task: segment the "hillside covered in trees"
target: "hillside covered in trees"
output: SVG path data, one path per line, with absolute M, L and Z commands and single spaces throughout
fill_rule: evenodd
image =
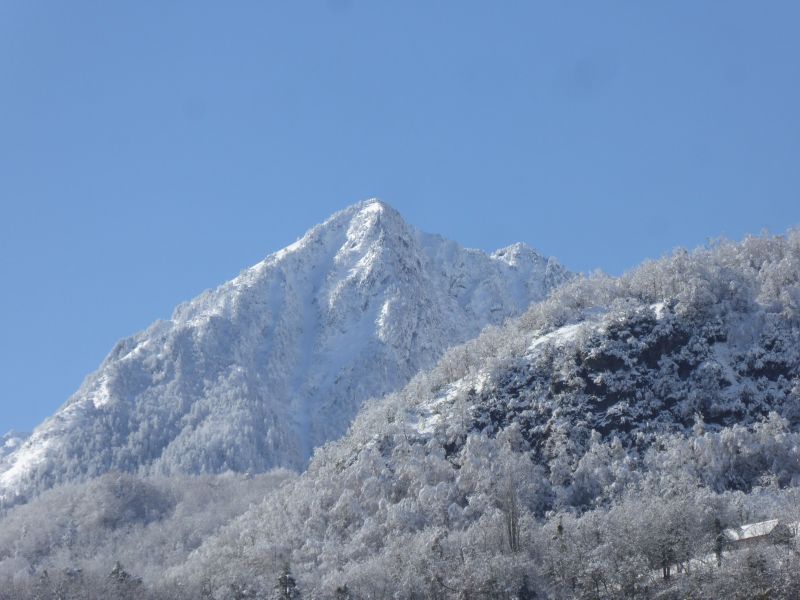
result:
M 717 598 L 790 598 L 800 596 L 800 541 L 793 533 L 749 545 L 729 543 L 722 531 L 770 518 L 796 524 L 800 516 L 800 232 L 748 238 L 740 243 L 720 242 L 691 253 L 680 251 L 617 278 L 599 274 L 571 280 L 518 317 L 446 352 L 434 369 L 417 374 L 402 391 L 366 402 L 345 437 L 317 449 L 307 470 L 299 476 L 285 470 L 256 478 L 222 474 L 176 479 L 114 474 L 82 484 L 57 487 L 5 512 L 0 521 L 0 597 L 104 597 L 112 587 L 118 597 L 191 598 Z

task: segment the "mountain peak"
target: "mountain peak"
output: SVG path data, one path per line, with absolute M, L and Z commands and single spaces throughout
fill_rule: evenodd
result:
M 524 242 L 518 242 L 503 248 L 501 248 L 492 253 L 492 257 L 502 260 L 511 265 L 515 265 L 522 261 L 528 261 L 533 260 L 538 261 L 547 260 L 539 252 Z
M 396 209 L 386 202 L 378 198 L 372 198 L 354 203 L 344 209 L 337 212 L 330 217 L 318 227 L 324 227 L 337 224 L 343 221 L 349 221 L 359 219 L 366 219 L 370 218 L 377 219 L 389 217 L 393 223 L 401 222 L 405 223 L 404 219 Z
M 379 240 L 385 242 L 390 238 L 402 237 L 412 235 L 414 231 L 405 221 L 399 212 L 383 201 L 376 199 L 371 199 L 352 206 L 353 214 L 350 220 L 347 233 L 348 243 L 353 244 L 359 244 L 368 239 Z
M 366 211 L 371 212 L 382 212 L 389 211 L 397 213 L 398 211 L 391 206 L 386 202 L 378 198 L 370 198 L 356 203 L 351 207 L 355 207 L 360 212 Z
M 399 212 L 385 202 L 377 198 L 373 198 L 355 203 L 335 213 L 323 222 L 311 228 L 294 243 L 270 255 L 263 261 L 253 268 L 257 269 L 266 266 L 283 259 L 288 255 L 310 247 L 325 245 L 330 245 L 332 236 L 337 238 L 340 246 L 346 246 L 349 240 L 353 245 L 370 233 L 391 227 L 405 230 L 410 229 Z M 338 232 L 344 232 L 344 236 L 337 235 Z
M 229 281 L 176 308 L 172 318 L 120 342 L 53 419 L 46 420 L 22 445 L 0 460 L 0 500 L 111 469 L 147 472 L 259 472 L 277 466 L 302 469 L 315 448 L 344 434 L 363 401 L 401 388 L 420 370 L 432 366 L 449 347 L 477 335 L 483 327 L 519 314 L 565 279 L 567 272 L 542 260 L 516 267 L 511 259 L 492 256 L 416 230 L 388 203 L 373 198 L 346 208 L 308 231 L 302 238 Z M 502 256 L 522 254 L 522 246 Z

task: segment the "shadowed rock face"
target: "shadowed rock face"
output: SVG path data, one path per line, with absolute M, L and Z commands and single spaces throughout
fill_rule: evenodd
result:
M 755 305 L 744 311 L 725 311 L 723 316 L 713 318 L 668 306 L 654 306 L 632 299 L 624 310 L 609 310 L 556 329 L 533 340 L 525 352 L 505 357 L 492 366 L 492 358 L 484 359 L 489 366 L 477 375 L 471 372 L 456 381 L 436 384 L 445 391 L 429 399 L 409 401 L 407 422 L 420 423 L 437 414 L 436 427 L 428 427 L 424 434 L 444 436 L 447 455 L 459 453 L 468 434 L 497 436 L 511 427 L 538 464 L 548 464 L 570 447 L 580 456 L 595 435 L 598 440 L 616 440 L 622 448 L 644 451 L 661 435 L 697 435 L 695 430 L 714 432 L 737 426 L 752 426 L 774 413 L 795 428 L 800 421 L 798 399 L 800 376 L 800 335 L 793 317 Z M 749 331 L 748 336 L 736 336 L 736 331 Z
M 571 276 L 559 264 L 520 244 L 489 255 L 411 228 L 394 209 L 374 199 L 349 207 L 309 231 L 296 243 L 272 255 L 225 284 L 177 307 L 172 317 L 118 343 L 99 368 L 55 415 L 43 423 L 27 441 L 0 457 L 0 498 L 8 502 L 58 483 L 115 470 L 164 473 L 183 472 L 263 471 L 276 465 L 302 469 L 316 447 L 343 434 L 364 400 L 402 387 L 418 370 L 430 367 L 449 346 L 474 336 L 485 326 L 518 314 Z

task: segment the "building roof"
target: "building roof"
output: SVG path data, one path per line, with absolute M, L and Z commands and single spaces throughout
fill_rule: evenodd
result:
M 771 534 L 779 524 L 779 518 L 756 523 L 746 524 L 739 527 L 726 529 L 721 533 L 730 541 L 742 541 L 762 537 Z

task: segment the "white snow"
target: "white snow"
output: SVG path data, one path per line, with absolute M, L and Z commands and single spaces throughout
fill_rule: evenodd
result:
M 732 387 L 728 392 L 737 394 L 741 387 L 740 384 L 739 377 L 731 365 L 731 351 L 728 344 L 718 342 L 713 345 L 712 349 L 717 362 L 721 365 L 726 378 Z
M 0 461 L 1 461 L 3 457 L 17 450 L 25 441 L 30 435 L 29 433 L 24 433 L 16 431 L 12 429 L 2 436 L 0 436 Z M 2 466 L 2 462 L 0 462 L 0 468 Z
M 553 343 L 558 344 L 570 341 L 574 339 L 585 323 L 583 322 L 563 326 L 547 334 L 536 337 L 530 345 L 528 350 L 531 352 L 544 345 Z
M 524 245 L 516 245 L 491 255 L 421 232 L 406 224 L 398 213 L 381 201 L 371 200 L 347 208 L 311 230 L 294 243 L 243 272 L 234 279 L 177 307 L 170 321 L 161 322 L 123 343 L 118 354 L 112 353 L 54 418 L 44 423 L 24 445 L 0 460 L 0 493 L 18 486 L 23 493 L 26 480 L 51 467 L 58 477 L 62 445 L 78 448 L 74 459 L 88 471 L 130 467 L 131 459 L 141 461 L 141 469 L 194 472 L 239 469 L 257 473 L 277 465 L 301 469 L 315 447 L 344 433 L 364 400 L 401 388 L 418 371 L 432 366 L 448 347 L 476 336 L 488 323 L 497 324 L 521 312 L 571 275 L 556 263 Z M 72 411 L 80 411 L 81 419 L 64 418 Z M 169 440 L 160 434 L 171 431 Z
M 58 432 L 74 426 L 80 428 L 82 408 L 76 404 L 64 408 L 55 416 L 48 419 L 31 435 L 0 463 L 0 501 L 8 499 L 17 492 L 21 491 L 26 479 L 36 467 L 43 466 L 52 455 L 59 447 Z
M 437 397 L 414 408 L 414 411 L 408 415 L 408 419 L 406 423 L 412 430 L 421 435 L 426 435 L 434 433 L 437 427 L 444 422 L 444 415 L 440 412 L 446 403 L 450 403 L 459 392 L 461 386 L 454 384 L 447 387 L 444 394 Z
M 770 534 L 778 525 L 780 521 L 776 519 L 743 525 L 739 527 L 726 529 L 722 532 L 730 541 L 741 541 L 753 538 L 760 537 Z

